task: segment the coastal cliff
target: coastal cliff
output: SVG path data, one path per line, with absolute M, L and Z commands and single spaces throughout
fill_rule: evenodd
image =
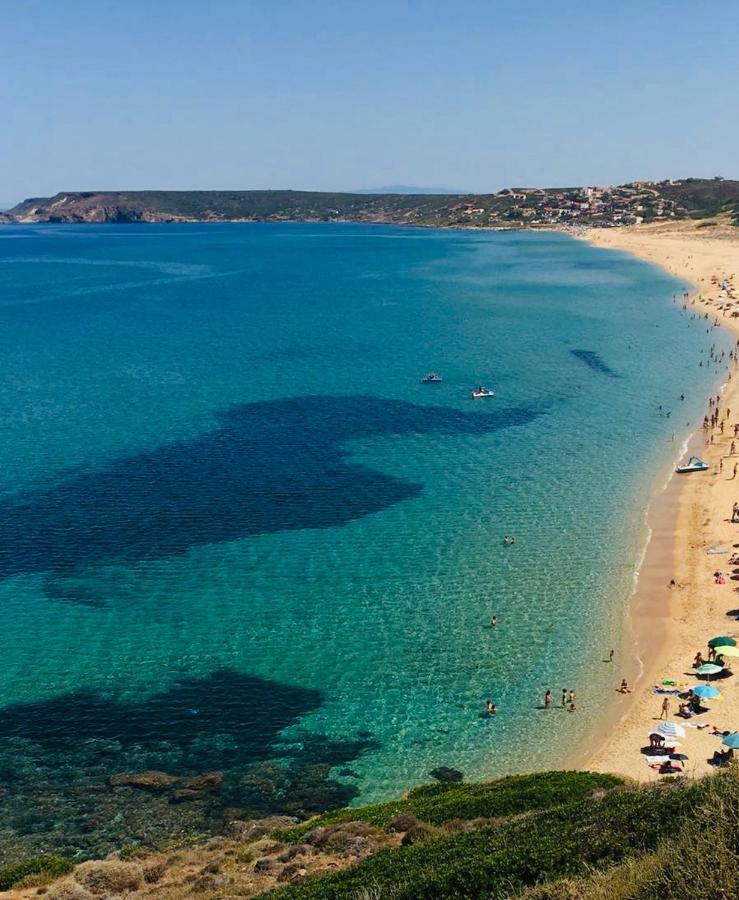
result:
M 25 223 L 135 223 L 257 221 L 318 221 L 398 224 L 446 227 L 509 227 L 567 225 L 623 225 L 729 213 L 736 218 L 739 213 L 739 181 L 688 178 L 682 180 L 644 181 L 605 187 L 541 188 L 509 188 L 490 194 L 367 194 L 277 190 L 229 191 L 106 191 L 62 192 L 50 197 L 29 198 L 8 211 L 4 220 Z

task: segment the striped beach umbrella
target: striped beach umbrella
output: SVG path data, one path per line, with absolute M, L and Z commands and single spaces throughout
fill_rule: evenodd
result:
M 659 724 L 655 730 L 659 734 L 666 738 L 676 738 L 674 739 L 685 737 L 685 729 L 680 725 L 676 723 L 667 721 Z
M 723 669 L 723 667 L 712 663 L 706 663 L 695 670 L 697 675 L 710 677 L 711 676 L 720 673 Z

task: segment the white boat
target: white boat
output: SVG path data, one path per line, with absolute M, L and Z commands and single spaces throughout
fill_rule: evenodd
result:
M 686 464 L 676 466 L 676 472 L 682 474 L 705 471 L 709 469 L 709 465 L 707 463 L 696 456 L 691 456 Z
M 422 380 L 421 380 L 423 384 L 436 383 L 441 383 L 443 379 L 441 376 L 434 372 L 430 372 L 423 376 Z
M 472 398 L 479 398 L 492 397 L 494 396 L 494 392 L 483 387 L 479 386 L 478 388 L 474 389 L 471 393 Z

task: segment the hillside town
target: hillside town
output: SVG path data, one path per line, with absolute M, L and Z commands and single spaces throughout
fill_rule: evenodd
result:
M 510 224 L 514 226 L 561 225 L 582 225 L 610 227 L 678 217 L 688 213 L 677 202 L 663 197 L 660 189 L 679 183 L 669 180 L 659 182 L 641 181 L 618 186 L 586 187 L 555 189 L 525 188 L 507 188 L 494 195 L 494 203 L 462 202 L 455 208 L 461 223 L 472 225 Z

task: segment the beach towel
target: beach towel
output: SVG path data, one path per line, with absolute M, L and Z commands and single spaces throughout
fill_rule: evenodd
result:
M 655 687 L 653 690 L 653 694 L 664 695 L 679 695 L 680 691 L 677 689 L 671 689 Z

